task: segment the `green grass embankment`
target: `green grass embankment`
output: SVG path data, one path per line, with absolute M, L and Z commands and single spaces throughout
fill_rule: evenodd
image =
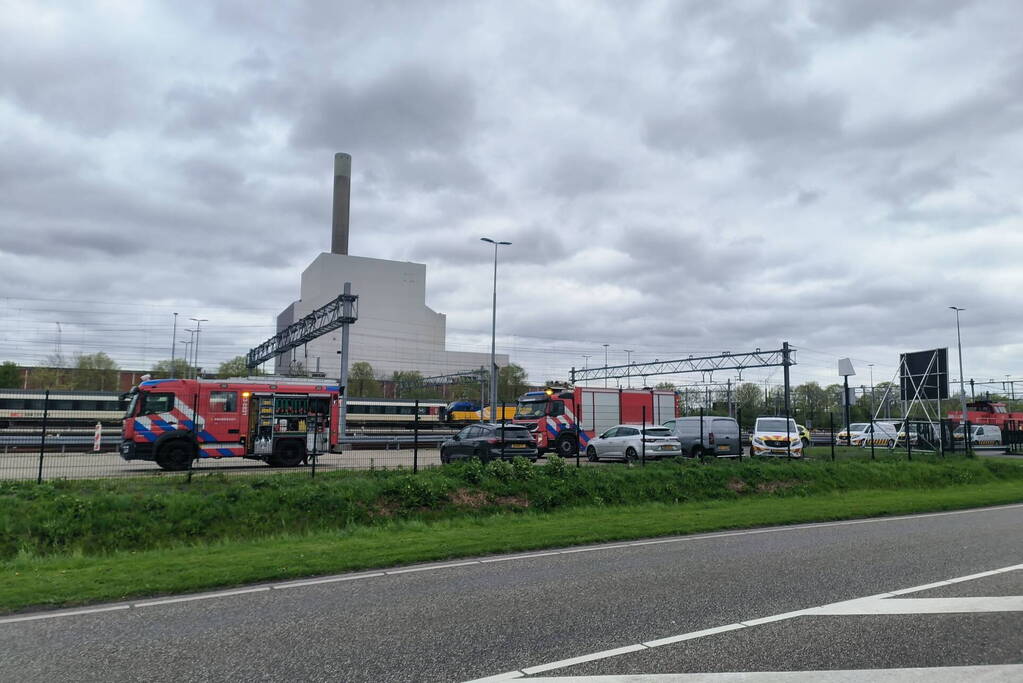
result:
M 543 467 L 465 464 L 412 475 L 404 472 L 335 472 L 312 479 L 299 475 L 226 478 L 218 475 L 196 478 L 189 485 L 179 479 L 64 481 L 44 484 L 4 483 L 0 490 L 0 610 L 38 605 L 66 605 L 464 556 L 660 535 L 946 509 L 1023 501 L 1023 466 L 1010 461 L 960 460 L 900 462 L 794 462 L 693 464 L 659 463 L 645 467 L 576 468 L 557 462 Z

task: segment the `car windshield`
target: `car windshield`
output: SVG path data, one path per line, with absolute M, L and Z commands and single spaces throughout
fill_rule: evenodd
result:
M 546 413 L 549 401 L 545 399 L 538 401 L 520 401 L 517 406 L 516 411 L 515 418 L 536 418 L 543 417 Z
M 662 427 L 655 428 L 648 428 L 644 430 L 644 434 L 649 436 L 666 437 L 671 436 L 671 433 L 669 429 Z
M 758 419 L 756 425 L 756 431 L 773 432 L 786 432 L 786 420 L 783 418 L 769 418 L 767 419 Z M 788 431 L 795 433 L 798 431 L 793 420 L 788 420 Z

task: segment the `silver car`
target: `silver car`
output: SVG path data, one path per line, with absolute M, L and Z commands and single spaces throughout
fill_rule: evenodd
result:
M 614 426 L 590 441 L 586 449 L 586 455 L 591 462 L 596 462 L 603 458 L 634 461 L 644 457 L 650 459 L 675 456 L 681 453 L 680 443 L 667 428 L 655 425 L 651 425 L 624 424 Z

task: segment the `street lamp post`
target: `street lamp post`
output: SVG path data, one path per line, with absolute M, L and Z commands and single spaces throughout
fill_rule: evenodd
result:
M 961 409 L 962 413 L 961 420 L 964 432 L 964 443 L 969 444 L 969 436 L 966 432 L 967 428 L 967 412 L 965 388 L 962 354 L 961 334 L 960 327 L 959 312 L 967 310 L 954 306 L 949 306 L 950 309 L 955 311 L 956 319 L 958 353 L 960 374 L 961 402 Z
M 498 374 L 496 362 L 496 298 L 497 276 L 498 247 L 501 246 L 511 245 L 513 243 L 506 241 L 496 241 L 489 238 L 485 237 L 480 240 L 494 245 L 494 267 L 493 290 L 492 313 L 492 337 L 491 360 L 491 370 L 490 374 L 491 378 L 490 394 L 491 412 L 491 422 L 497 422 L 497 398 Z
M 201 322 L 207 322 L 209 319 L 203 319 L 191 318 L 189 319 L 196 322 L 195 338 L 193 348 L 194 366 L 195 368 L 196 378 L 198 378 L 198 373 L 199 369 L 198 362 L 199 338 L 201 325 Z
M 604 348 L 605 362 L 604 364 L 605 374 L 604 386 L 606 389 L 608 380 L 607 376 L 608 360 L 608 350 L 609 344 L 607 343 L 601 344 Z
M 872 363 L 868 365 L 870 376 L 870 411 L 871 419 L 873 419 L 874 411 L 874 384 L 872 371 L 874 364 Z
M 180 340 L 177 342 L 185 345 L 185 351 L 184 355 L 186 366 L 183 379 L 188 379 L 189 371 L 188 367 L 190 363 L 191 355 L 191 349 L 192 341 L 190 335 L 190 340 L 186 341 L 184 340 Z M 184 331 L 191 332 L 189 329 Z

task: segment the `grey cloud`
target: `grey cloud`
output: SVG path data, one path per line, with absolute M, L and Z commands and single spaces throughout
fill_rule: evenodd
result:
M 361 89 L 338 81 L 330 83 L 309 97 L 292 130 L 292 141 L 297 147 L 360 151 L 369 149 L 376 153 L 412 154 L 423 151 L 441 153 L 460 149 L 466 144 L 475 126 L 475 105 L 471 85 L 462 79 L 443 75 L 420 66 L 408 66 L 390 72 Z
M 923 26 L 936 23 L 949 24 L 955 20 L 955 15 L 966 7 L 976 3 L 972 0 L 901 0 L 894 2 L 887 0 L 858 0 L 854 2 L 822 2 L 814 4 L 811 14 L 819 22 L 841 32 L 853 31 L 860 32 L 883 25 L 888 25 L 903 29 L 918 29 Z
M 587 153 L 569 153 L 556 158 L 546 172 L 544 189 L 558 195 L 571 198 L 594 193 L 598 193 L 620 186 L 624 176 L 620 161 Z
M 190 138 L 200 136 L 216 136 L 225 137 L 230 141 L 235 141 L 245 127 L 251 124 L 253 119 L 253 110 L 234 90 L 224 87 L 214 87 L 192 84 L 179 84 L 170 88 L 166 94 L 165 100 L 169 110 L 168 120 L 163 129 L 169 135 L 184 138 Z

